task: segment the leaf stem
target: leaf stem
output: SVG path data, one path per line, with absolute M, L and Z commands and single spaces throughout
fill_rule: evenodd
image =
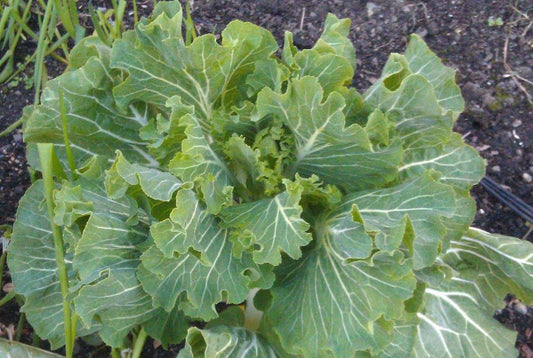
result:
M 3 277 L 5 261 L 6 261 L 7 251 L 3 251 L 1 256 L 0 259 L 0 287 L 3 287 Z M 5 240 L 4 238 L 3 240 Z
M 259 290 L 258 288 L 253 288 L 255 289 L 251 289 L 246 300 L 245 317 L 244 327 L 252 331 L 257 331 L 261 322 L 263 316 L 263 312 L 258 310 L 254 305 L 254 298 L 256 294 Z
M 23 312 L 21 312 L 19 318 L 19 320 L 17 326 L 14 340 L 16 341 L 20 341 L 23 329 L 25 318 L 25 313 Z
M 133 351 L 131 358 L 140 358 L 141 353 L 145 343 L 147 337 L 147 333 L 145 331 L 142 327 L 135 341 L 135 343 Z
M 111 352 L 112 358 L 120 358 L 120 354 L 118 350 L 119 349 L 113 348 L 112 348 Z
M 54 146 L 50 143 L 38 143 L 38 149 L 44 184 L 44 193 L 46 201 L 49 220 L 52 229 L 58 273 L 63 301 L 65 336 L 65 348 L 67 358 L 72 358 L 74 345 L 75 333 L 75 328 L 71 325 L 75 322 L 75 318 L 73 318 L 68 298 L 69 284 L 64 252 L 64 246 L 62 234 L 60 227 L 54 223 L 54 202 L 53 198 L 54 184 L 52 169 L 53 165 L 54 151 Z
M 64 143 L 70 169 L 71 179 L 76 180 L 77 178 L 75 161 L 72 152 L 68 135 L 67 123 L 65 106 L 63 96 L 63 91 L 59 90 L 59 99 L 61 119 L 62 126 L 63 138 Z

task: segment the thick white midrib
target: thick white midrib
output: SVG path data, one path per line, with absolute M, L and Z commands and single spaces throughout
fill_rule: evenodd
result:
M 456 149 L 448 153 L 446 153 L 431 159 L 414 162 L 405 165 L 399 168 L 398 171 L 400 172 L 414 166 L 419 166 L 427 164 L 436 163 L 438 164 L 438 161 L 454 154 L 459 148 Z

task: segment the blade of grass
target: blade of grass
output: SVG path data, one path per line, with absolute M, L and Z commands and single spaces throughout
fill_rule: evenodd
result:
M 53 222 L 55 205 L 53 197 L 54 186 L 53 171 L 53 164 L 55 153 L 53 144 L 49 143 L 38 143 L 38 150 L 44 184 L 44 195 L 46 200 L 47 210 L 54 240 L 54 245 L 60 285 L 63 301 L 66 355 L 68 358 L 72 358 L 73 353 L 76 325 L 72 326 L 74 320 L 72 314 L 68 298 L 69 288 L 69 284 L 65 258 L 65 252 L 61 228 Z
M 106 30 L 104 26 L 101 22 L 100 12 L 99 11 L 95 11 L 93 6 L 91 2 L 89 2 L 89 13 L 91 17 L 92 22 L 96 32 L 101 41 L 110 46 L 109 37 L 105 30 Z
M 62 37 L 55 41 L 53 45 L 49 46 L 45 54 L 45 57 L 52 54 L 56 50 L 61 46 L 65 45 L 69 38 L 69 34 L 65 32 Z M 22 65 L 18 66 L 17 70 L 8 77 L 4 82 L 9 82 L 16 76 L 20 73 L 25 70 L 28 65 L 33 62 L 36 56 L 35 51 Z M 4 59 L 0 60 L 0 66 L 3 60 Z M 2 134 L 6 135 L 3 131 Z M 5 57 L 7 58 L 7 53 Z M 0 133 L 0 137 L 2 136 Z
M 55 34 L 58 40 L 57 39 L 51 47 L 50 45 L 46 55 L 45 56 L 52 53 L 57 47 L 61 46 L 61 48 L 65 57 L 69 57 L 70 53 L 67 43 L 68 43 L 68 33 L 61 36 L 61 35 L 58 29 L 56 27 L 55 32 Z M 50 49 L 54 49 L 51 52 Z M 55 45 L 58 44 L 58 46 Z
M 186 18 L 185 22 L 186 32 L 186 45 L 190 45 L 192 42 L 197 36 L 193 20 L 192 21 L 190 1 L 187 1 L 186 6 Z
M 10 10 L 11 12 L 11 8 L 12 7 L 9 6 L 5 7 L 2 13 L 2 17 L 0 19 L 0 39 L 4 38 L 3 37 L 4 30 L 6 29 L 6 25 L 9 18 Z
M 7 31 L 8 36 L 4 37 L 4 42 L 2 46 L 3 48 L 8 43 L 10 44 L 9 49 L 4 56 L 0 62 L 3 64 L 6 60 L 8 61 L 4 68 L 0 74 L 0 83 L 5 82 L 8 77 L 10 77 L 14 70 L 14 58 L 15 50 L 19 40 L 23 35 L 23 28 L 18 28 L 15 34 L 15 21 L 12 17 L 10 19 Z M 31 6 L 27 6 L 23 14 L 22 18 L 25 19 L 28 15 L 30 7 Z M 15 0 L 13 4 L 12 8 L 18 8 L 19 1 Z
M 63 26 L 73 40 L 76 38 L 76 33 L 73 21 L 70 14 L 69 5 L 60 0 L 55 0 L 47 2 L 49 3 L 53 3 Z
M 23 18 L 22 16 L 22 19 L 16 10 L 17 9 L 11 9 L 11 16 L 18 25 L 23 30 L 29 35 L 36 40 L 39 39 L 37 35 L 34 31 L 30 29 Z
M 45 50 L 48 44 L 45 31 L 41 31 L 38 42 L 38 46 L 36 52 L 35 66 L 34 77 L 34 90 L 35 88 L 34 104 L 39 104 L 43 70 L 44 62 L 44 58 Z M 43 29 L 47 28 L 53 8 L 53 1 L 49 1 L 46 7 L 45 12 L 41 26 Z
M 118 6 L 114 11 L 115 23 L 114 30 L 114 39 L 117 39 L 121 37 L 121 35 L 123 27 L 123 19 L 126 5 L 126 1 L 124 0 L 119 0 Z
M 138 20 L 138 16 L 137 5 L 136 0 L 133 0 L 132 2 L 133 6 L 134 20 L 134 24 L 137 24 Z

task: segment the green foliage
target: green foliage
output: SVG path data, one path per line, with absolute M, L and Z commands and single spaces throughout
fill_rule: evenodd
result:
M 151 21 L 145 19 L 110 47 L 96 36 L 82 40 L 72 52 L 73 70 L 51 81 L 43 92 L 42 103 L 26 110 L 24 133 L 32 168 L 40 169 L 35 153 L 36 143 L 54 143 L 62 169 L 55 165 L 56 183 L 52 220 L 47 215 L 42 181 L 35 182 L 21 201 L 8 258 L 16 292 L 27 298 L 23 308 L 37 333 L 57 347 L 64 344 L 60 285 L 55 257 L 52 227 L 60 227 L 65 247 L 69 307 L 78 319 L 78 337 L 95 332 L 110 346 L 126 347 L 129 332 L 144 332 L 166 344 L 187 341 L 179 357 L 251 356 L 308 357 L 508 357 L 513 348 L 513 335 L 490 317 L 507 290 L 527 300 L 533 295 L 533 248 L 530 243 L 469 229 L 476 207 L 468 191 L 484 174 L 484 161 L 451 129 L 464 105 L 453 70 L 443 65 L 418 36 L 412 36 L 405 55 L 392 54 L 379 80 L 362 95 L 350 87 L 356 57 L 347 36 L 350 22 L 328 15 L 323 35 L 312 49 L 298 51 L 287 33 L 281 59 L 275 56 L 278 46 L 268 30 L 237 20 L 226 26 L 219 44 L 213 35 L 182 37 L 183 12 L 177 2 L 160 2 Z M 250 292 L 258 291 L 253 302 L 263 313 L 258 330 L 251 330 L 237 304 L 252 305 Z M 71 148 L 76 174 L 68 172 L 67 147 Z M 208 321 L 205 329 L 189 328 L 190 321 Z M 223 301 L 231 308 L 218 314 L 216 305 Z M 64 141 L 63 119 L 69 140 Z
M 501 17 L 498 17 L 490 16 L 487 21 L 489 27 L 499 27 L 503 25 L 504 23 Z

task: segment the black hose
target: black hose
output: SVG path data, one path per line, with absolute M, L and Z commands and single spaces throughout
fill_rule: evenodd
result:
M 516 213 L 528 222 L 533 223 L 533 207 L 524 202 L 524 201 L 506 190 L 499 184 L 490 178 L 485 176 L 480 182 L 480 183 L 487 191 L 505 204 Z

